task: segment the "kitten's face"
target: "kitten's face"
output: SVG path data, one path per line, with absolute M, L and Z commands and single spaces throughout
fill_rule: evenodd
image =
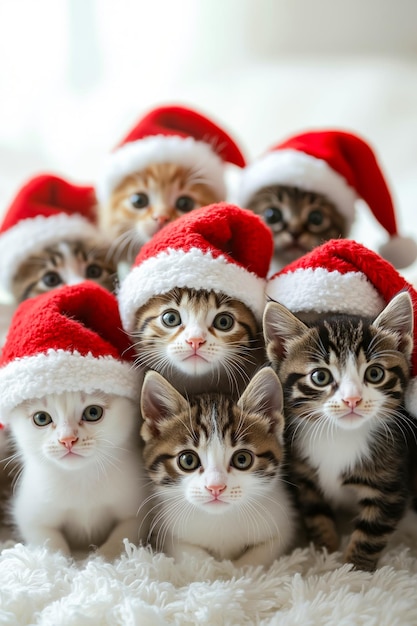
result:
M 35 255 L 31 256 L 21 265 L 13 279 L 12 286 L 13 295 L 18 302 L 52 290 L 65 284 L 76 284 L 88 280 L 92 280 L 110 291 L 114 289 L 117 269 L 114 261 L 110 258 L 108 249 L 104 247 L 99 247 L 92 242 L 67 242 L 63 241 L 53 246 L 46 248 Z
M 230 385 L 236 385 L 235 371 L 252 371 L 259 358 L 259 337 L 260 329 L 252 312 L 241 302 L 222 294 L 200 290 L 175 289 L 164 295 L 153 298 L 137 312 L 137 322 L 133 337 L 138 363 L 149 368 L 157 370 L 169 379 L 176 374 L 183 378 L 195 378 L 208 377 L 215 382 L 225 375 Z
M 112 461 L 113 450 L 127 444 L 137 424 L 137 409 L 129 399 L 100 393 L 88 394 L 81 392 L 66 392 L 61 394 L 52 394 L 40 399 L 24 402 L 12 411 L 10 418 L 11 430 L 18 448 L 24 458 L 33 458 L 68 471 L 94 464 L 99 471 Z
M 371 419 L 376 423 L 391 419 L 402 402 L 409 375 L 409 365 L 412 347 L 412 308 L 407 294 L 403 300 L 396 303 L 392 301 L 374 322 L 354 316 L 334 316 L 315 323 L 310 329 L 278 303 L 268 303 L 265 313 L 264 322 L 268 355 L 279 374 L 284 390 L 286 406 L 292 419 L 317 423 L 317 434 L 325 422 L 337 428 L 351 429 L 358 428 Z
M 145 380 L 142 395 L 142 413 L 145 420 L 141 434 L 145 441 L 144 462 L 161 498 L 168 498 L 173 510 L 185 507 L 184 503 L 213 515 L 221 514 L 232 507 L 245 508 L 249 512 L 257 498 L 274 488 L 274 479 L 279 477 L 281 464 L 283 460 L 283 442 L 282 394 L 278 379 L 268 367 L 266 371 L 257 374 L 237 403 L 233 402 L 229 396 L 214 393 L 195 396 L 188 402 L 164 379 L 155 372 L 149 372 Z
M 247 208 L 259 214 L 272 231 L 274 239 L 274 254 L 277 261 L 283 266 L 302 256 L 329 239 L 347 236 L 347 228 L 346 219 L 326 197 L 320 194 L 301 190 L 299 188 L 276 185 L 265 187 L 255 193 L 247 204 Z
M 222 200 L 206 182 L 201 172 L 188 169 L 172 163 L 153 164 L 145 169 L 125 178 L 113 192 L 109 202 L 100 208 L 100 220 L 103 228 L 111 237 L 121 259 L 133 260 L 142 245 L 151 239 L 162 227 L 194 209 Z

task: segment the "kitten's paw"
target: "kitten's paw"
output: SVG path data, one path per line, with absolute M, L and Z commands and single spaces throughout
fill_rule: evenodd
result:
M 353 565 L 354 569 L 359 570 L 370 572 L 374 572 L 376 570 L 378 559 L 375 559 L 373 556 L 359 553 L 356 549 L 348 547 L 343 556 L 344 563 L 349 563 Z
M 322 525 L 319 529 L 309 533 L 311 540 L 316 548 L 320 549 L 324 548 L 330 553 L 337 551 L 339 548 L 340 542 L 340 538 L 333 524 L 327 523 Z
M 102 558 L 107 561 L 113 561 L 120 557 L 124 551 L 124 544 L 119 542 L 106 542 L 99 547 L 95 549 L 94 554 Z

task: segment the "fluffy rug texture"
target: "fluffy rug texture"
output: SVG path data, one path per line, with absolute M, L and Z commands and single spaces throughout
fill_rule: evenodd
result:
M 214 625 L 241 626 L 245 624 L 267 625 L 338 626 L 411 626 L 417 624 L 417 518 L 411 513 L 403 523 L 380 560 L 379 568 L 373 574 L 352 570 L 350 565 L 342 565 L 340 553 L 328 554 L 314 550 L 312 546 L 295 548 L 291 553 L 280 558 L 267 570 L 253 567 L 237 569 L 229 562 L 217 562 L 210 558 L 203 563 L 190 558 L 179 564 L 162 554 L 153 554 L 147 549 L 125 543 L 125 553 L 113 563 L 107 563 L 95 556 L 77 562 L 42 548 L 31 548 L 5 540 L 0 558 L 0 625 L 17 625 L 70 626 L 107 625 L 111 626 Z

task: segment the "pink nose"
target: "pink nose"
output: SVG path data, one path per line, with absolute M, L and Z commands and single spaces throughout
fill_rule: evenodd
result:
M 205 339 L 202 337 L 194 337 L 187 339 L 187 343 L 192 346 L 193 349 L 196 350 L 202 345 L 205 343 Z
M 226 488 L 226 485 L 222 484 L 215 484 L 213 485 L 207 485 L 206 488 L 211 494 L 215 497 L 219 496 Z
M 153 218 L 158 224 L 158 225 L 162 227 L 170 221 L 170 217 L 166 215 L 155 215 L 157 216 L 153 216 Z
M 359 396 L 353 396 L 349 397 L 343 398 L 343 402 L 348 405 L 351 409 L 354 409 L 360 402 L 362 398 Z
M 74 444 L 78 441 L 78 437 L 74 435 L 69 435 L 59 439 L 59 442 L 63 445 L 70 451 Z

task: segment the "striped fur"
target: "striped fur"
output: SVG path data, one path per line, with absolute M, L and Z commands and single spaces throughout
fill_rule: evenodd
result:
M 143 170 L 126 177 L 113 192 L 108 203 L 99 207 L 99 221 L 102 228 L 112 239 L 118 260 L 132 262 L 142 245 L 148 241 L 161 228 L 191 210 L 223 200 L 208 184 L 202 172 L 188 169 L 173 163 L 155 163 Z
M 93 242 L 89 243 L 84 241 L 62 241 L 53 246 L 47 247 L 35 255 L 30 256 L 19 268 L 13 279 L 12 286 L 13 294 L 17 303 L 65 284 L 73 284 L 81 282 L 87 279 L 92 280 L 110 291 L 114 291 L 115 285 L 117 268 L 106 247 L 99 247 Z
M 149 302 L 138 310 L 136 317 L 136 327 L 133 336 L 138 365 L 143 368 L 156 370 L 163 375 L 181 392 L 194 393 L 213 390 L 239 393 L 246 385 L 256 369 L 266 361 L 261 328 L 250 309 L 240 301 L 212 291 L 176 288 L 166 294 L 152 298 Z
M 179 559 L 183 551 L 204 557 L 209 554 L 219 559 L 232 559 L 238 564 L 268 564 L 289 545 L 293 534 L 293 511 L 281 478 L 284 459 L 282 403 L 282 393 L 279 381 L 271 368 L 264 368 L 257 373 L 236 403 L 229 395 L 215 393 L 194 395 L 187 400 L 156 372 L 148 372 L 143 385 L 141 409 L 145 421 L 141 433 L 145 443 L 143 455 L 145 466 L 154 485 L 154 500 L 152 529 L 154 545 Z
M 337 315 L 319 320 L 307 326 L 280 304 L 271 302 L 265 310 L 264 325 L 268 355 L 283 384 L 287 425 L 286 438 L 290 453 L 290 480 L 296 487 L 296 498 L 309 536 L 315 544 L 333 550 L 338 549 L 339 539 L 335 523 L 335 512 L 346 507 L 357 512 L 355 526 L 345 552 L 345 560 L 358 568 L 372 571 L 376 566 L 380 554 L 405 511 L 408 497 L 408 445 L 411 421 L 403 407 L 404 392 L 409 379 L 413 329 L 412 299 L 404 292 L 396 296 L 374 321 L 355 316 Z
M 280 185 L 272 185 L 260 189 L 252 196 L 247 204 L 247 208 L 260 215 L 271 230 L 274 238 L 274 267 L 280 268 L 298 258 L 331 238 L 346 237 L 348 230 L 345 217 L 337 210 L 336 206 L 323 195 L 298 188 Z

